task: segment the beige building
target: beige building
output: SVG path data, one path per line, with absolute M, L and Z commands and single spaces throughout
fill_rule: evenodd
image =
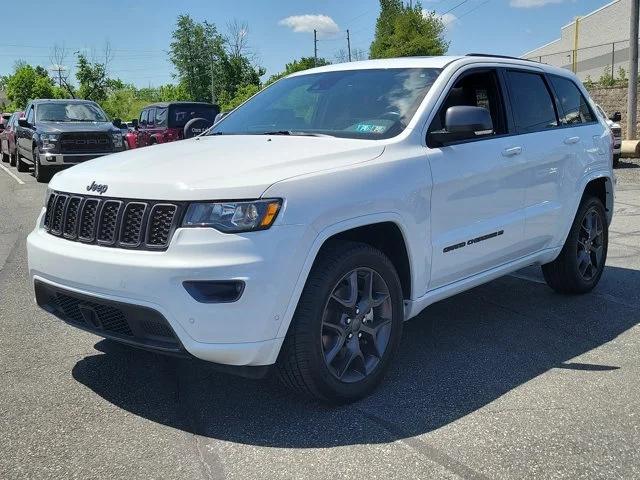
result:
M 521 57 L 573 70 L 575 64 L 577 74 L 583 82 L 588 77 L 596 81 L 602 76 L 604 71 L 611 72 L 618 78 L 620 67 L 628 70 L 629 54 L 629 41 L 631 0 L 615 0 L 600 8 L 563 26 L 560 38 L 526 53 Z M 577 50 L 574 49 L 577 41 Z

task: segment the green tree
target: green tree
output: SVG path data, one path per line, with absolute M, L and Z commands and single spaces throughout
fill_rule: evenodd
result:
M 112 84 L 119 85 L 119 88 L 115 88 L 109 92 L 107 99 L 101 102 L 101 105 L 107 114 L 114 118 L 119 118 L 128 121 L 139 116 L 140 111 L 150 103 L 183 100 L 187 100 L 188 96 L 183 87 L 179 85 L 168 84 L 155 88 L 147 88 L 137 89 L 134 85 L 125 84 L 119 81 L 113 81 Z
M 118 87 L 117 83 L 114 85 L 113 81 L 108 78 L 107 73 L 106 64 L 97 62 L 93 63 L 88 60 L 84 54 L 78 54 L 76 67 L 77 67 L 76 75 L 79 85 L 77 92 L 79 98 L 92 100 L 98 102 L 106 101 L 111 85 Z
M 199 23 L 195 21 L 188 15 L 179 15 L 177 21 L 176 27 L 172 34 L 173 40 L 170 45 L 169 58 L 175 67 L 180 84 L 183 86 L 192 100 L 208 101 L 212 99 L 211 89 L 212 81 L 212 73 L 214 79 L 214 91 L 221 88 L 215 80 L 220 74 L 220 59 L 224 54 L 223 44 L 224 40 L 214 25 L 206 21 Z
M 243 103 L 248 99 L 260 91 L 261 87 L 258 85 L 252 84 L 248 84 L 238 88 L 234 96 L 225 102 L 220 104 L 222 111 L 229 111 L 234 109 Z
M 273 75 L 266 81 L 266 86 L 284 77 L 293 73 L 321 66 L 330 65 L 329 61 L 323 58 L 318 58 L 316 63 L 315 57 L 301 57 L 301 58 L 285 65 L 284 71 Z
M 17 62 L 14 68 L 14 73 L 6 77 L 4 81 L 7 95 L 11 103 L 12 109 L 24 109 L 29 101 L 38 98 L 53 98 L 59 93 L 54 87 L 52 79 L 48 75 L 47 71 L 41 67 L 34 67 L 23 62 Z
M 385 58 L 407 56 L 424 56 L 443 55 L 448 51 L 449 43 L 444 39 L 445 29 L 443 21 L 433 12 L 425 12 L 418 1 L 415 6 L 405 6 L 401 0 L 380 0 L 381 11 L 377 20 L 375 36 L 370 48 L 370 58 Z

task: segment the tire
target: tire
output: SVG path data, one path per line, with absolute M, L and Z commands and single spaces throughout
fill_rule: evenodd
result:
M 184 139 L 189 139 L 201 134 L 213 125 L 213 122 L 207 119 L 198 117 L 199 118 L 194 118 L 188 121 L 185 125 L 183 132 Z
M 16 160 L 17 152 L 12 155 L 10 152 L 9 157 L 9 164 L 11 167 L 15 167 L 16 165 Z
M 20 172 L 28 172 L 29 168 L 29 165 L 24 162 L 18 150 L 16 150 L 16 163 L 17 171 Z
M 617 154 L 613 155 L 613 168 L 619 168 L 620 164 L 620 154 Z
M 7 163 L 9 160 L 9 155 L 2 152 L 0 155 L 1 155 L 1 159 L 3 163 Z
M 604 206 L 597 197 L 588 196 L 583 198 L 564 246 L 558 258 L 552 262 L 541 267 L 547 284 L 558 293 L 571 294 L 582 294 L 591 291 L 598 283 L 602 275 L 606 261 L 608 246 L 608 225 Z M 600 231 L 599 235 L 592 238 L 593 232 L 588 232 L 588 215 L 592 218 L 591 223 L 596 234 Z
M 48 183 L 52 176 L 53 172 L 51 167 L 43 166 L 40 163 L 40 161 L 37 155 L 37 151 L 34 151 L 33 155 L 34 161 L 34 177 L 38 183 Z
M 373 391 L 381 381 L 399 347 L 404 317 L 402 292 L 399 278 L 391 261 L 380 251 L 368 245 L 355 242 L 336 241 L 323 248 L 309 275 L 278 359 L 276 370 L 281 383 L 299 393 L 326 403 L 343 404 L 358 400 Z M 361 295 L 366 289 L 368 278 L 372 282 L 374 294 L 368 296 L 369 300 Z M 357 295 L 353 295 L 353 284 L 357 285 Z M 344 292 L 349 292 L 348 299 Z

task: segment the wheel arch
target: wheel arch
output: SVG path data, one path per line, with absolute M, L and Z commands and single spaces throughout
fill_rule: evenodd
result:
M 332 242 L 344 240 L 362 243 L 369 245 L 379 250 L 389 258 L 397 272 L 400 280 L 404 299 L 409 299 L 411 296 L 411 270 L 406 241 L 401 229 L 395 222 L 389 221 L 385 221 L 352 228 L 335 234 L 325 240 L 316 257 Z
M 587 181 L 584 187 L 580 202 L 587 196 L 594 196 L 602 202 L 605 208 L 608 223 L 610 223 L 613 215 L 614 197 L 614 185 L 612 179 L 608 176 L 603 175 L 591 179 Z
M 411 246 L 408 240 L 408 235 L 403 226 L 402 218 L 396 213 L 387 213 L 385 214 L 372 214 L 341 222 L 327 227 L 318 233 L 308 254 L 290 298 L 286 313 L 278 331 L 277 338 L 284 338 L 291 324 L 298 302 L 311 270 L 323 248 L 333 241 L 340 240 L 360 241 L 378 248 L 390 258 L 399 275 L 404 299 L 411 299 L 414 285 L 414 269 L 411 260 Z M 391 252 L 391 247 L 396 240 L 401 242 L 399 252 Z M 366 242 L 365 235 L 373 235 Z M 389 239 L 384 239 L 384 234 L 390 235 Z

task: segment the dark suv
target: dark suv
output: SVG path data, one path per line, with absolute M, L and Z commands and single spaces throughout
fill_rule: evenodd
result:
M 138 120 L 133 122 L 136 130 L 129 140 L 129 147 L 141 147 L 154 144 L 165 143 L 192 137 L 197 135 L 213 125 L 216 116 L 220 111 L 218 106 L 213 104 L 197 102 L 173 102 L 169 103 L 158 103 L 147 106 L 142 111 Z
M 85 100 L 58 100 L 43 99 L 30 102 L 25 111 L 25 117 L 19 120 L 16 132 L 17 144 L 17 171 L 27 171 L 30 165 L 34 165 L 34 173 L 38 182 L 47 182 L 56 171 L 69 166 L 104 155 L 124 150 L 123 134 L 118 125 L 122 123 L 118 120 L 110 121 L 105 113 L 96 102 Z

